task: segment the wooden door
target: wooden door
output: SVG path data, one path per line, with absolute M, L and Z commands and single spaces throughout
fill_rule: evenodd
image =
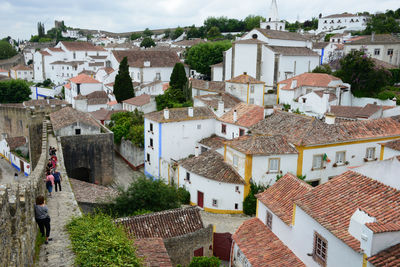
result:
M 197 197 L 197 205 L 202 208 L 203 208 L 204 204 L 204 193 L 199 191 L 196 192 L 198 192 Z
M 20 169 L 23 174 L 24 172 L 24 163 L 21 159 L 20 161 Z
M 200 248 L 194 251 L 194 256 L 197 257 L 204 256 L 203 247 Z

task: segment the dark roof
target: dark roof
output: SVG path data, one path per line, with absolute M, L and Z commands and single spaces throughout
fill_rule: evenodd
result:
M 372 36 L 370 35 L 361 36 L 364 38 L 360 38 L 356 40 L 350 42 L 348 41 L 347 40 L 346 45 L 359 44 L 371 44 L 390 43 L 400 43 L 400 39 L 390 34 L 375 34 L 372 41 Z
M 357 209 L 361 209 L 370 216 L 375 218 L 376 222 L 364 224 L 374 233 L 379 233 L 395 231 L 400 231 L 400 191 L 375 180 L 358 173 L 352 171 L 348 171 L 340 175 L 323 184 L 318 186 L 295 201 L 296 205 L 298 206 L 325 228 L 355 251 L 360 251 L 360 241 L 353 237 L 348 230 L 351 217 Z
M 266 47 L 270 48 L 270 49 L 276 53 L 278 53 L 287 56 L 318 56 L 320 55 L 316 52 L 306 47 L 299 47 L 279 46 L 269 46 L 267 45 Z
M 224 142 L 229 146 L 245 154 L 260 155 L 270 155 L 293 154 L 297 154 L 298 152 L 293 146 L 288 143 L 285 137 L 279 135 L 275 136 L 255 135 L 247 135 L 231 140 Z
M 87 95 L 81 95 L 79 94 L 78 96 L 74 97 L 74 99 L 79 100 L 87 99 L 87 103 L 88 105 L 92 105 L 107 104 L 108 100 L 108 96 L 106 92 L 102 91 L 95 91 Z
M 225 82 L 219 81 L 209 81 L 194 79 L 190 79 L 190 80 L 192 87 L 192 88 L 197 89 L 215 92 L 224 92 L 225 90 Z
M 175 108 L 169 109 L 169 119 L 165 119 L 164 116 L 164 110 L 160 111 L 153 112 L 145 114 L 145 118 L 155 121 L 160 122 L 166 123 L 169 122 L 174 122 L 190 120 L 199 120 L 212 119 L 216 117 L 210 109 L 206 107 L 193 107 L 193 117 L 189 117 L 188 114 L 188 109 L 189 108 L 185 107 L 183 108 Z
M 211 94 L 195 96 L 196 99 L 198 99 L 204 103 L 209 107 L 215 110 L 219 109 L 218 108 L 218 102 L 223 100 L 224 104 L 224 109 L 229 108 L 227 109 L 232 108 L 242 101 L 238 98 L 228 93 L 220 93 L 216 94 Z
M 24 136 L 21 136 L 17 137 L 13 137 L 5 138 L 6 141 L 11 151 L 17 148 L 26 144 L 27 142 L 26 138 Z
M 227 82 L 233 83 L 250 84 L 265 84 L 265 82 L 257 80 L 257 79 L 245 73 L 240 75 L 239 75 L 226 81 Z
M 223 156 L 216 152 L 211 150 L 199 154 L 201 155 L 194 157 L 189 157 L 180 161 L 177 163 L 190 172 L 191 172 L 203 177 L 220 182 L 235 184 L 245 184 L 245 181 L 243 179 L 232 166 L 225 162 Z
M 369 58 L 373 61 L 374 61 L 376 67 L 381 67 L 387 69 L 396 69 L 399 67 L 395 65 L 394 65 L 378 59 L 370 57 L 372 58 Z
M 322 18 L 322 19 L 327 18 L 333 18 L 348 17 L 357 17 L 358 15 L 353 14 L 345 12 L 346 13 L 338 14 L 334 14 L 323 17 Z
M 257 123 L 263 119 L 264 117 L 264 109 L 263 107 L 252 104 L 248 104 L 241 102 L 234 107 L 229 111 L 219 118 L 220 121 L 245 127 L 249 127 Z M 237 113 L 237 120 L 235 123 L 234 118 L 234 114 L 235 110 Z
M 266 29 L 256 28 L 255 30 L 259 31 L 260 32 L 266 37 L 272 39 L 290 40 L 301 41 L 306 41 L 307 39 L 305 37 L 298 33 L 292 32 L 281 31 Z
M 220 148 L 224 146 L 224 141 L 228 140 L 224 138 L 214 134 L 209 137 L 203 139 L 198 142 L 198 143 L 203 145 L 211 149 L 215 149 L 213 150 Z
M 73 51 L 106 51 L 103 47 L 99 46 L 96 46 L 91 43 L 87 42 L 75 42 L 61 41 L 61 42 L 68 50 Z
M 338 117 L 343 118 L 349 118 L 353 119 L 360 118 L 368 118 L 383 108 L 384 107 L 374 104 L 367 104 L 367 105 L 363 107 L 349 106 L 331 106 L 331 108 L 330 113 L 331 113 Z
M 76 200 L 79 202 L 88 203 L 103 203 L 109 201 L 114 198 L 118 195 L 118 191 L 114 189 L 100 185 L 95 184 L 82 181 L 69 177 L 69 180 L 72 186 Z
M 119 110 L 109 110 L 102 108 L 100 109 L 89 113 L 97 120 L 111 120 L 111 116 L 113 113 L 122 112 Z
M 104 55 L 105 56 L 99 56 L 95 55 L 97 56 L 91 55 L 89 55 L 90 58 L 95 59 L 105 59 L 108 57 Z
M 115 219 L 115 223 L 123 226 L 128 233 L 133 235 L 136 239 L 149 238 L 163 238 L 163 239 L 180 236 L 187 234 L 192 233 L 204 228 L 200 213 L 198 207 L 190 207 L 186 208 L 180 208 L 153 213 L 130 217 Z
M 263 192 L 256 195 L 257 199 L 261 202 L 278 217 L 285 223 L 288 225 L 290 225 L 292 221 L 293 209 L 294 200 L 302 196 L 314 188 L 291 173 L 287 173 L 282 177 L 274 184 Z
M 313 43 L 313 44 L 312 48 L 315 49 L 320 49 L 325 48 L 328 44 L 329 46 L 329 42 L 320 42 L 316 43 Z
M 89 65 L 89 67 L 97 66 L 98 67 L 104 67 L 104 62 L 95 62 L 87 64 Z
M 60 129 L 70 125 L 78 122 L 81 123 L 100 128 L 99 124 L 87 113 L 82 112 L 74 109 L 71 107 L 65 107 L 63 108 L 50 114 L 50 119 L 54 130 L 56 131 Z
M 396 245 L 395 245 L 384 250 L 366 259 L 370 262 L 374 265 L 372 266 L 379 267 L 393 267 L 400 266 L 400 243 Z
M 173 267 L 171 261 L 166 249 L 162 238 L 144 238 L 142 239 L 136 239 L 134 244 L 138 247 L 136 252 L 139 258 L 143 258 L 146 267 Z
M 69 103 L 63 100 L 55 99 L 37 99 L 39 100 L 34 100 L 24 101 L 23 104 L 26 107 L 43 106 L 60 105 L 68 105 Z
M 391 137 L 400 136 L 400 122 L 392 118 L 382 118 L 378 119 L 354 121 L 341 124 L 327 124 L 317 119 L 303 115 L 280 111 L 275 111 L 274 113 L 251 127 L 250 129 L 254 134 L 271 135 L 284 135 L 290 143 L 297 145 L 309 146 L 320 144 L 339 143 L 374 138 Z
M 115 51 L 114 49 L 113 53 L 118 62 L 121 62 L 124 57 L 127 57 L 129 66 L 132 67 L 136 67 L 140 68 L 144 67 L 144 62 L 149 61 L 150 63 L 150 67 L 174 67 L 176 63 L 181 62 L 176 52 L 172 51 L 163 51 L 141 50 L 135 50 Z
M 127 99 L 121 102 L 128 104 L 136 106 L 142 106 L 147 104 L 150 103 L 151 98 L 150 95 L 146 94 L 142 94 L 142 95 Z
M 84 64 L 84 61 L 55 61 L 49 64 L 52 65 L 63 65 L 76 66 Z
M 398 140 L 389 141 L 391 142 L 381 143 L 381 144 L 386 147 L 394 150 L 400 151 L 400 139 L 396 139 Z
M 252 218 L 242 223 L 242 224 L 231 237 L 233 239 L 252 266 L 264 266 L 279 267 L 283 266 L 290 267 L 305 266 L 305 264 L 264 224 L 257 218 Z

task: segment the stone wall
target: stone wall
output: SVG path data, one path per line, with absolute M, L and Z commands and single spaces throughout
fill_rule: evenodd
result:
M 115 146 L 117 152 L 131 168 L 135 169 L 135 170 L 139 168 L 144 165 L 144 149 L 140 148 L 133 144 L 130 140 L 126 140 L 122 137 L 121 144 Z
M 69 177 L 103 185 L 107 185 L 111 183 L 113 179 L 114 159 L 114 146 L 113 133 L 110 132 L 98 134 L 66 136 L 60 137 L 62 146 L 65 166 Z
M 19 64 L 24 64 L 24 57 L 22 54 L 18 54 L 13 57 L 8 59 L 6 59 L 0 60 L 0 68 L 7 70 L 8 70 L 15 66 Z
M 209 224 L 209 226 L 193 233 L 177 237 L 170 238 L 168 239 L 164 239 L 164 244 L 171 259 L 173 266 L 180 264 L 183 266 L 188 266 L 194 255 L 194 251 L 202 247 L 203 247 L 203 255 L 209 257 L 213 256 L 212 255 L 213 226 Z
M 37 195 L 45 195 L 45 188 L 43 180 L 47 158 L 48 143 L 47 140 L 46 124 L 44 121 L 42 127 L 41 153 L 37 165 L 29 177 L 24 178 L 18 183 L 4 185 L 0 185 L 0 252 L 0 266 L 33 266 L 34 247 L 37 233 L 36 223 L 34 219 L 34 205 Z

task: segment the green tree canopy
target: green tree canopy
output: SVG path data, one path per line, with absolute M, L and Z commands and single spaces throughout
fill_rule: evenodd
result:
M 170 79 L 170 84 L 169 82 L 170 87 L 182 90 L 184 86 L 187 82 L 188 81 L 184 66 L 182 63 L 178 62 L 179 63 L 176 63 L 171 74 Z
M 391 10 L 387 10 L 386 13 L 378 13 L 374 15 L 373 14 L 367 22 L 367 26 L 366 29 L 361 33 L 364 34 L 370 35 L 373 31 L 377 34 L 392 33 L 400 33 L 400 26 L 397 20 L 400 19 L 400 8 L 395 11 Z
M 321 73 L 332 74 L 332 70 L 330 66 L 328 64 L 324 64 L 319 66 L 318 66 L 311 72 L 314 73 Z
M 190 65 L 192 69 L 194 69 L 198 72 L 203 74 L 209 77 L 211 76 L 211 65 L 219 63 L 223 61 L 223 52 L 229 49 L 232 45 L 230 41 L 219 41 L 217 42 L 213 42 L 201 43 L 194 46 L 189 49 L 186 59 L 186 63 Z
M 0 103 L 21 103 L 30 99 L 31 91 L 26 81 L 22 80 L 9 80 L 7 81 L 1 81 L 0 84 Z
M 171 33 L 171 30 L 170 29 L 166 29 L 164 32 L 164 38 L 169 38 Z
M 137 33 L 132 33 L 130 37 L 131 40 L 136 40 L 140 38 L 141 38 L 141 34 Z
M 187 32 L 187 37 L 188 39 L 195 38 L 199 38 L 201 37 L 201 33 L 194 24 L 193 26 L 192 24 L 191 28 L 190 26 Z
M 261 16 L 249 15 L 244 19 L 245 29 L 245 30 L 249 31 L 255 28 L 259 28 L 260 26 L 260 22 L 262 21 L 266 21 L 266 19 L 265 18 Z
M 212 27 L 211 27 L 209 31 L 207 33 L 207 37 L 210 39 L 214 39 L 221 36 L 221 33 L 218 27 L 214 26 Z
M 114 142 L 118 144 L 121 142 L 122 137 L 123 137 L 129 140 L 134 144 L 139 147 L 144 148 L 144 127 L 143 129 L 144 121 L 143 112 L 139 111 L 136 109 L 132 112 L 119 112 L 112 114 L 111 119 L 109 126 L 110 130 L 114 132 Z
M 17 51 L 12 47 L 10 43 L 4 40 L 1 40 L 0 43 L 0 59 L 7 59 L 12 57 L 16 55 L 17 53 Z
M 156 46 L 156 45 L 153 39 L 149 37 L 145 37 L 142 41 L 140 45 L 142 47 L 148 48 L 154 46 L 152 47 Z
M 146 28 L 143 32 L 143 37 L 151 37 L 154 33 L 150 30 L 148 29 L 150 28 Z
M 200 256 L 202 257 L 193 257 L 193 258 L 188 267 L 219 267 L 221 264 L 221 260 L 218 258 L 214 256 L 210 257 Z
M 127 57 L 124 57 L 122 61 L 120 63 L 118 74 L 116 75 L 113 92 L 115 96 L 118 103 L 120 103 L 124 100 L 131 98 L 135 96 L 132 83 L 132 80 L 129 74 L 129 67 L 127 59 Z
M 184 33 L 184 29 L 178 26 L 175 30 L 171 35 L 171 39 L 173 39 L 173 40 L 178 38 L 179 37 Z

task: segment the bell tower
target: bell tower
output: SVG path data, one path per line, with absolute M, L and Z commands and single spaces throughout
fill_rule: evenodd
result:
M 267 20 L 266 22 L 262 22 L 260 23 L 260 27 L 264 29 L 268 29 L 281 31 L 285 31 L 285 24 L 283 21 L 279 20 L 278 11 L 276 0 L 272 0 L 271 3 L 268 15 L 266 19 Z

